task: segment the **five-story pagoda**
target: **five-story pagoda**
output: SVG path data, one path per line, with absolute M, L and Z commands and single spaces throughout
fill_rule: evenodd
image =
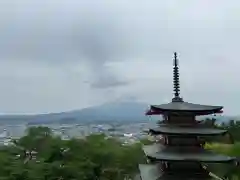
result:
M 191 180 L 198 179 L 203 180 L 212 178 L 207 170 L 203 165 L 203 163 L 225 163 L 234 161 L 235 158 L 227 156 L 216 154 L 210 151 L 204 149 L 204 137 L 223 135 L 228 131 L 212 128 L 214 127 L 207 127 L 196 120 L 196 116 L 214 114 L 222 112 L 222 106 L 215 106 L 195 104 L 186 102 L 180 97 L 179 70 L 176 53 L 174 53 L 173 81 L 174 89 L 174 96 L 171 103 L 159 105 L 151 105 L 147 115 L 162 115 L 164 118 L 160 126 L 154 129 L 150 129 L 149 132 L 154 135 L 161 135 L 163 140 L 162 143 L 157 143 L 143 146 L 144 153 L 146 154 L 148 160 L 148 164 L 141 164 L 139 165 L 141 180 Z

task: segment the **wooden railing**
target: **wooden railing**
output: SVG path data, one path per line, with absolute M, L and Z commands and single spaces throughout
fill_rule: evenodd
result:
M 215 174 L 211 172 L 209 172 L 209 176 L 210 176 L 215 179 L 220 180 L 227 180 L 222 178 L 221 178 Z M 205 170 L 207 170 L 207 165 L 202 165 Z

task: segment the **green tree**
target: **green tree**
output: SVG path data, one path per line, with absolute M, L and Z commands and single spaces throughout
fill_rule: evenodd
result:
M 73 180 L 113 180 L 124 179 L 124 177 L 133 177 L 138 170 L 138 163 L 145 160 L 141 147 L 141 143 L 137 143 L 127 146 L 123 146 L 119 140 L 114 138 L 107 138 L 104 134 L 96 135 L 92 135 L 88 136 L 84 139 L 79 139 L 63 140 L 59 137 L 53 136 L 50 129 L 45 127 L 33 127 L 28 129 L 25 136 L 14 142 L 16 145 L 4 147 L 0 150 L 0 179 L 13 180 L 58 180 L 62 179 Z M 29 161 L 25 161 L 26 157 L 21 153 L 25 150 L 33 150 L 37 151 L 36 157 L 27 159 Z

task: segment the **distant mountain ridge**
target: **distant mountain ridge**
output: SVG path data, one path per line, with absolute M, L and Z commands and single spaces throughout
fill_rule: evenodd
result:
M 65 112 L 53 113 L 46 114 L 26 115 L 0 115 L 0 123 L 5 123 L 9 124 L 16 123 L 42 124 L 60 123 L 63 124 L 74 123 L 79 124 L 77 123 L 100 122 L 113 122 L 117 121 L 122 122 L 145 122 L 149 121 L 149 119 L 153 120 L 157 120 L 162 117 L 157 116 L 153 116 L 150 118 L 144 115 L 149 106 L 148 104 L 137 102 L 126 102 L 128 101 L 123 102 L 119 102 L 113 102 L 87 108 Z M 216 116 L 217 120 L 217 123 L 226 122 L 232 119 L 236 119 L 235 117 L 225 116 Z M 215 116 L 207 116 L 202 118 L 210 117 L 210 118 Z
M 26 115 L 0 115 L 0 122 L 26 122 L 31 124 L 52 123 L 75 123 L 88 122 L 92 122 L 101 121 L 99 122 L 108 121 L 126 121 L 124 122 L 131 121 L 144 121 L 149 119 L 144 115 L 149 105 L 144 103 L 134 102 L 113 102 L 107 103 L 102 105 L 90 107 L 82 109 L 65 112 L 53 113 L 46 114 Z

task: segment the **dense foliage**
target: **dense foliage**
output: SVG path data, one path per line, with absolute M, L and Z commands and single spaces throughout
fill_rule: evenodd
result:
M 117 139 L 108 138 L 103 135 L 91 135 L 83 139 L 62 140 L 58 137 L 54 137 L 51 133 L 51 130 L 45 127 L 29 128 L 27 135 L 23 137 L 12 146 L 2 148 L 0 152 L 0 180 L 53 180 L 57 179 L 78 180 L 115 180 L 133 177 L 137 170 L 139 162 L 144 161 L 144 156 L 141 150 L 141 144 L 137 143 L 129 146 L 123 146 Z M 37 151 L 36 155 L 31 151 Z M 25 152 L 27 150 L 30 152 Z
M 138 164 L 146 161 L 145 157 L 141 148 L 141 143 L 150 143 L 146 140 L 140 143 L 136 143 L 131 145 L 124 145 L 117 139 L 107 137 L 102 134 L 90 135 L 83 139 L 79 139 L 63 140 L 59 137 L 53 135 L 48 127 L 33 127 L 27 130 L 27 135 L 14 142 L 14 145 L 1 147 L 0 152 L 0 180 L 65 180 L 115 180 L 132 179 L 138 171 Z M 240 156 L 240 128 L 239 123 L 232 121 L 228 124 L 224 124 L 216 127 L 221 128 L 228 129 L 229 131 L 237 142 L 234 144 L 226 144 L 213 142 L 206 144 L 206 148 L 210 149 L 219 153 L 236 156 Z M 240 169 L 233 166 L 233 165 L 228 166 L 217 165 L 217 164 L 211 167 L 216 174 L 227 175 L 230 179 L 235 177 L 240 177 Z M 206 120 L 206 124 L 215 125 L 215 120 L 213 119 Z

